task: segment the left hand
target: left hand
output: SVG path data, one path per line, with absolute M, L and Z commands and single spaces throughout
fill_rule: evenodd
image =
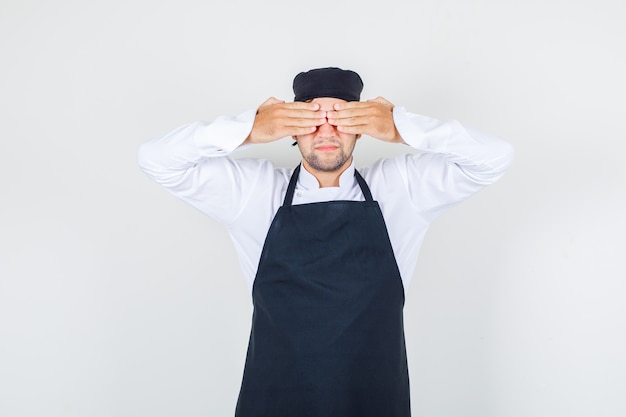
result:
M 404 143 L 395 125 L 393 117 L 393 112 L 394 104 L 381 97 L 375 99 L 371 99 L 364 102 L 354 102 L 338 103 L 334 105 L 334 110 L 327 112 L 327 119 L 330 124 L 336 126 L 339 131 L 343 133 L 356 134 L 364 134 L 383 141 L 395 143 Z

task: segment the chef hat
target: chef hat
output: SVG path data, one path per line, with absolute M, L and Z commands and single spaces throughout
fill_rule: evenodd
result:
M 356 72 L 333 67 L 314 69 L 299 73 L 294 79 L 293 84 L 293 88 L 295 96 L 294 101 L 305 101 L 316 98 L 323 97 L 329 97 L 341 99 L 348 101 L 359 101 L 363 87 L 363 83 L 360 77 Z

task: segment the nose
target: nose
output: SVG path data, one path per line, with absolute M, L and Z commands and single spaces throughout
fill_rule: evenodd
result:
M 336 132 L 336 127 L 332 125 L 326 120 L 326 122 L 318 127 L 318 133 L 325 136 L 334 136 Z

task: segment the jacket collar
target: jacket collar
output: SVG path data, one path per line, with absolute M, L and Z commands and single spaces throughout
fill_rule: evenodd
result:
M 320 188 L 319 183 L 316 177 L 312 174 L 302 165 L 299 176 L 298 180 L 298 184 L 300 187 L 308 190 Z M 348 168 L 341 174 L 339 181 L 340 185 L 339 186 L 340 188 L 349 187 L 347 188 L 353 187 L 356 181 L 354 174 L 355 169 L 354 166 L 354 158 Z

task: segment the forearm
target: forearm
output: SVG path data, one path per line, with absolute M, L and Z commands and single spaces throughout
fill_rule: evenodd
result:
M 445 160 L 453 164 L 471 180 L 478 184 L 485 185 L 493 183 L 505 173 L 513 161 L 513 147 L 508 143 L 494 136 L 463 126 L 458 121 L 441 121 L 420 115 L 409 113 L 403 108 L 395 107 L 394 112 L 394 119 L 397 128 L 405 143 L 424 152 L 441 155 Z
M 262 164 L 249 160 L 243 161 L 225 157 L 235 150 L 242 148 L 241 144 L 249 134 L 254 118 L 254 110 L 235 117 L 221 117 L 212 123 L 198 122 L 184 125 L 162 137 L 152 139 L 141 146 L 138 153 L 138 163 L 142 170 L 153 180 L 177 197 L 218 221 L 227 224 L 232 222 L 242 208 L 259 174 Z
M 172 188 L 179 184 L 181 177 L 186 175 L 188 171 L 205 159 L 226 156 L 242 146 L 251 129 L 254 118 L 254 111 L 249 111 L 235 117 L 220 117 L 211 123 L 203 122 L 196 122 L 184 125 L 161 137 L 155 138 L 141 145 L 138 152 L 138 165 L 150 178 L 167 188 Z

